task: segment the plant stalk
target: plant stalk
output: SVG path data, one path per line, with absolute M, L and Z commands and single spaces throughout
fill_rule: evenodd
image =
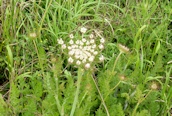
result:
M 78 100 L 79 93 L 81 80 L 82 79 L 83 71 L 80 67 L 78 70 L 78 75 L 77 88 L 75 95 L 74 101 L 72 106 L 72 110 L 71 111 L 70 116 L 73 116 L 75 111 Z

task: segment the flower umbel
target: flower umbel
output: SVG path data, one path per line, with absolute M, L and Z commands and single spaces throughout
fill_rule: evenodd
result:
M 103 55 L 99 55 L 104 48 L 105 39 L 102 37 L 93 35 L 93 33 L 89 34 L 91 35 L 85 36 L 85 35 L 87 31 L 87 28 L 83 27 L 79 29 L 82 35 L 77 38 L 72 34 L 69 35 L 70 40 L 69 40 L 68 44 L 65 44 L 65 43 L 62 38 L 61 38 L 57 40 L 59 45 L 62 47 L 60 48 L 67 52 L 68 56 L 69 56 L 68 61 L 71 64 L 75 64 L 75 66 L 80 67 L 84 67 L 85 69 L 89 69 L 94 63 L 96 60 L 97 58 L 101 63 L 105 59 Z M 96 39 L 99 37 L 100 37 L 100 39 Z

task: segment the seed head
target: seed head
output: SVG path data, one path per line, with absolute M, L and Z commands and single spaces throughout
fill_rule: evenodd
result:
M 32 33 L 31 33 L 28 35 L 32 38 L 36 38 L 37 36 L 38 35 L 34 32 Z
M 157 83 L 155 82 L 153 82 L 150 87 L 151 87 L 152 90 L 157 90 L 159 87 Z
M 121 44 L 118 44 L 119 50 L 123 53 L 128 53 L 129 52 L 129 48 L 128 48 L 125 46 Z

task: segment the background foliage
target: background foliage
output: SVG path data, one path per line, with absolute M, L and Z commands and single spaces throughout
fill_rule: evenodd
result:
M 81 79 L 81 85 L 74 115 L 77 116 L 104 116 L 108 115 L 101 98 L 102 96 L 110 116 L 123 116 L 127 115 L 136 116 L 168 116 L 172 115 L 172 75 L 171 71 L 172 55 L 172 2 L 169 0 L 96 0 L 0 0 L 0 90 L 0 115 L 5 116 L 41 116 L 57 116 L 59 115 L 66 116 L 70 115 L 77 87 L 78 73 L 78 69 L 67 64 L 66 57 L 61 52 L 57 43 L 57 39 L 62 37 L 68 42 L 70 33 L 78 30 L 81 26 L 85 26 L 102 31 L 107 43 L 103 54 L 106 58 L 103 64 L 98 64 L 90 70 L 85 71 Z M 120 51 L 117 46 L 118 43 L 127 46 L 131 51 L 127 54 L 123 54 L 116 60 Z M 115 59 L 117 63 L 114 71 L 113 69 Z M 97 82 L 97 89 L 93 79 Z

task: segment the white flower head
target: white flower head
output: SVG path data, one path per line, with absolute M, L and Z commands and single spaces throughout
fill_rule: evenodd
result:
M 86 33 L 87 29 L 88 28 L 83 27 L 80 29 L 81 33 Z
M 76 48 L 76 45 L 72 45 L 71 48 L 74 49 Z
M 93 36 L 95 35 L 91 34 L 89 35 L 90 39 L 93 39 L 95 37 Z
M 86 63 L 88 64 L 85 64 L 85 68 L 88 69 L 90 68 L 90 63 Z
M 79 55 L 80 54 L 80 50 L 78 49 L 75 50 L 75 55 Z
M 94 60 L 94 56 L 91 56 L 91 58 L 90 56 L 88 60 L 91 62 L 95 61 Z
M 71 45 L 75 43 L 74 42 L 72 39 L 69 41 L 69 45 L 70 43 Z
M 69 38 L 73 39 L 75 37 L 73 36 L 75 35 L 71 34 L 70 33 Z
M 101 62 L 105 60 L 103 59 L 105 59 L 103 55 L 102 54 L 99 58 L 99 59 Z
M 74 59 L 73 61 L 73 58 L 69 57 L 68 60 L 69 63 L 73 63 Z
M 80 40 L 78 40 L 74 43 L 79 44 L 80 42 Z
M 86 53 L 81 54 L 83 55 L 84 59 L 87 59 L 88 57 Z
M 88 41 L 84 38 L 82 38 L 82 42 L 86 43 L 84 42 Z
M 77 60 L 76 63 L 78 65 L 82 64 L 81 63 L 81 61 Z
M 62 49 L 66 49 L 66 44 L 62 44 L 61 48 L 62 46 Z
M 79 44 L 82 46 L 84 45 L 84 44 L 81 40 Z
M 98 47 L 100 48 L 98 49 L 102 49 L 100 50 L 104 49 L 104 47 L 101 43 Z
M 71 50 L 67 53 L 71 56 L 74 55 L 75 51 L 74 53 L 74 50 Z
M 94 50 L 96 48 L 96 44 L 93 44 L 92 47 Z
M 83 54 L 82 53 L 79 57 L 80 60 L 83 60 L 84 58 Z
M 75 55 L 75 58 L 78 59 L 81 57 L 79 55 Z
M 92 38 L 90 41 L 91 44 L 94 44 L 95 42 L 94 38 L 93 40 Z
M 90 51 L 91 50 L 91 46 L 85 46 L 87 47 L 87 51 Z
M 62 38 L 61 38 L 57 40 L 59 42 L 57 43 L 61 45 L 64 44 L 64 40 L 63 42 Z
M 94 49 L 91 49 L 90 52 L 94 53 Z
M 91 53 L 87 51 L 85 51 L 85 53 L 89 58 L 91 55 Z
M 79 45 L 79 49 L 82 49 L 84 47 L 80 46 Z
M 94 53 L 92 54 L 97 55 L 98 53 L 98 51 L 94 51 Z
M 103 38 L 101 38 L 100 41 L 101 43 L 105 43 L 105 39 Z
M 82 63 L 86 63 L 86 59 L 85 57 L 82 61 Z
M 86 45 L 90 45 L 90 42 L 88 41 L 87 40 Z

